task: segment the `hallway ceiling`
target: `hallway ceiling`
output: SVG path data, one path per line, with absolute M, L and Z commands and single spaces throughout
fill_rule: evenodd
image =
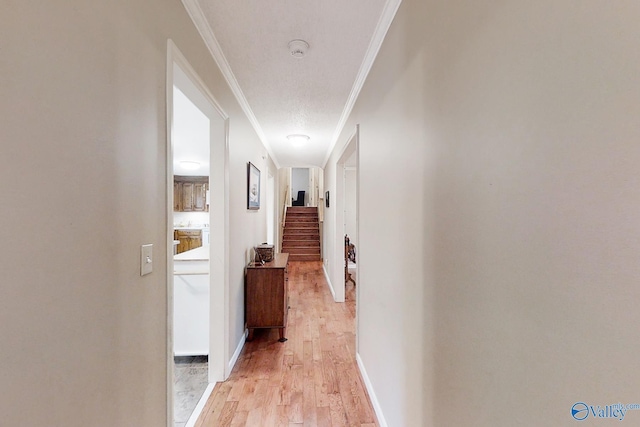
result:
M 252 124 L 278 166 L 293 166 L 297 167 L 324 166 L 356 98 L 401 0 L 275 0 L 182 0 Z M 291 55 L 288 45 L 294 39 L 303 39 L 310 45 L 304 58 L 296 58 Z M 301 147 L 293 147 L 286 137 L 291 134 L 306 134 L 311 140 Z

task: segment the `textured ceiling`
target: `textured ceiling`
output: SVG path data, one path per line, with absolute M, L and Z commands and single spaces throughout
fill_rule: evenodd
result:
M 185 3 L 193 18 L 195 9 L 206 22 L 217 43 L 255 119 L 254 124 L 280 166 L 323 166 L 344 112 L 384 10 L 387 0 L 198 0 Z M 287 44 L 294 39 L 303 39 L 310 44 L 306 57 L 299 59 L 292 57 Z M 311 140 L 304 147 L 294 148 L 285 138 L 291 134 L 307 134 Z

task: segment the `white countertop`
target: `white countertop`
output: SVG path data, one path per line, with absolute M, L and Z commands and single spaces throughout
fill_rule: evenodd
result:
M 174 226 L 174 230 L 204 230 L 206 231 L 210 229 L 210 227 L 208 226 Z
M 209 257 L 210 247 L 209 245 L 205 245 L 200 247 L 174 255 L 174 261 L 209 261 Z

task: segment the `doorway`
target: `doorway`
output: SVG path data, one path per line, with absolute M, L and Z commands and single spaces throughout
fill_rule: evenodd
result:
M 310 187 L 309 182 L 310 176 L 310 172 L 309 168 L 291 168 L 291 197 L 293 198 L 292 205 L 295 206 L 309 206 Z
M 229 250 L 228 223 L 228 117 L 173 42 L 168 40 L 167 80 L 167 300 L 168 304 L 167 335 L 167 401 L 168 427 L 194 425 L 216 382 L 225 380 L 229 373 L 225 361 L 229 359 L 228 330 L 226 323 L 228 308 L 228 254 Z M 182 253 L 174 255 L 174 233 L 181 229 L 187 229 L 197 242 Z M 182 162 L 191 162 L 191 167 L 197 169 L 189 171 Z
M 355 291 L 358 279 L 357 273 L 358 238 L 356 225 L 357 217 L 356 203 L 357 199 L 357 171 L 355 159 L 356 153 L 354 152 L 345 162 L 343 169 L 344 191 L 343 205 L 344 209 L 344 224 L 343 224 L 345 239 L 345 250 L 347 254 L 345 262 L 346 266 L 345 273 L 345 301 L 356 301 Z
M 334 260 L 334 265 L 340 267 L 333 270 L 334 295 L 336 302 L 344 302 L 348 290 L 350 293 L 349 298 L 355 298 L 357 311 L 358 292 L 357 281 L 359 276 L 357 258 L 359 237 L 358 232 L 358 212 L 359 176 L 358 172 L 359 154 L 359 128 L 358 126 L 346 145 L 336 165 L 336 193 L 335 198 L 336 204 Z M 345 236 L 349 237 L 350 243 L 354 244 L 356 257 L 350 266 L 345 257 Z M 347 273 L 352 274 L 353 281 L 346 282 Z M 356 316 L 356 324 L 359 317 Z

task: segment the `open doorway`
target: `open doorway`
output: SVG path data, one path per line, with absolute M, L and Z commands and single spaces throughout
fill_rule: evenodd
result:
M 309 168 L 291 168 L 291 188 L 292 206 L 309 206 L 310 188 L 310 172 Z
M 357 268 L 358 243 L 357 226 L 356 227 L 357 217 L 357 180 L 356 153 L 354 152 L 345 162 L 343 168 L 344 192 L 344 222 L 345 246 L 344 250 L 345 258 L 344 264 L 345 268 L 345 301 L 351 301 L 356 303 Z
M 357 295 L 358 265 L 357 261 L 358 245 L 358 162 L 359 156 L 358 145 L 359 131 L 357 126 L 356 130 L 347 143 L 336 165 L 336 193 L 335 198 L 336 206 L 334 260 L 335 265 L 341 267 L 334 270 L 333 283 L 335 283 L 334 290 L 334 297 L 337 302 L 344 302 L 348 296 L 356 301 L 355 309 L 357 310 Z M 348 258 L 349 248 L 348 244 L 353 245 L 353 251 L 354 255 L 350 263 Z
M 228 223 L 228 141 L 228 118 L 174 44 L 170 40 L 168 44 L 167 95 L 168 142 L 167 149 L 167 220 L 168 382 L 168 427 L 193 426 L 213 388 L 215 382 L 224 380 L 228 374 L 225 361 L 228 357 L 228 331 L 225 322 L 228 310 Z

